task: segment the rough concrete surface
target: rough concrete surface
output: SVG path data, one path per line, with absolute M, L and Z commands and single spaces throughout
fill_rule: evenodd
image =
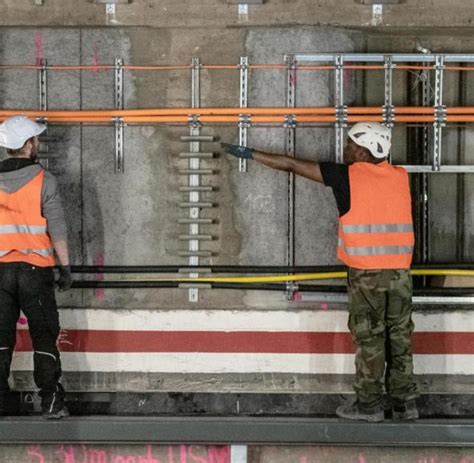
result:
M 366 5 L 350 0 L 340 0 L 336 2 L 329 0 L 267 0 L 261 5 L 250 5 L 249 15 L 238 15 L 238 5 L 228 5 L 225 0 L 158 0 L 134 1 L 129 4 L 117 4 L 115 15 L 105 15 L 105 4 L 96 4 L 92 1 L 60 0 L 45 0 L 43 6 L 34 6 L 32 0 L 3 0 L 0 21 L 1 25 L 16 25 L 93 26 L 112 26 L 189 27 L 197 27 L 301 25 L 321 25 L 380 28 L 385 27 L 421 28 L 434 27 L 444 28 L 453 27 L 471 27 L 474 16 L 474 6 L 462 0 L 445 1 L 441 0 L 430 0 L 404 1 L 397 5 L 384 5 L 382 17 L 374 17 L 371 5 Z
M 263 8 L 271 8 L 279 27 L 268 27 L 270 19 L 252 7 L 248 23 L 238 23 L 232 7 L 216 2 L 160 2 L 161 13 L 149 2 L 117 7 L 118 24 L 111 28 L 38 27 L 42 25 L 101 26 L 105 18 L 97 13 L 100 6 L 79 2 L 73 15 L 70 1 L 46 0 L 45 6 L 32 9 L 29 1 L 4 2 L 0 24 L 31 24 L 35 28 L 0 28 L 0 64 L 32 64 L 40 55 L 51 64 L 82 64 L 113 63 L 116 57 L 133 64 L 188 64 L 195 55 L 205 64 L 238 64 L 240 56 L 248 56 L 251 63 L 282 63 L 286 52 L 414 52 L 417 41 L 438 52 L 470 52 L 474 44 L 468 29 L 460 29 L 457 35 L 422 34 L 422 30 L 384 31 L 316 27 L 307 24 L 336 22 L 332 15 L 343 12 L 339 23 L 360 28 L 370 19 L 370 9 L 345 0 L 331 10 L 322 2 L 294 1 L 290 2 L 268 1 Z M 176 252 L 187 245 L 176 236 L 188 230 L 177 222 L 187 214 L 177 204 L 185 198 L 177 189 L 188 181 L 177 172 L 187 164 L 177 156 L 189 147 L 178 138 L 189 133 L 189 127 L 125 127 L 125 174 L 114 174 L 114 131 L 112 127 L 83 126 L 50 126 L 47 147 L 52 156 L 47 165 L 58 176 L 67 215 L 73 263 L 94 265 L 187 264 Z M 248 173 L 239 173 L 237 160 L 220 155 L 202 164 L 216 169 L 218 174 L 204 178 L 204 184 L 216 186 L 216 191 L 202 197 L 217 204 L 214 209 L 202 211 L 203 216 L 218 220 L 201 230 L 215 236 L 214 240 L 201 246 L 215 253 L 211 259 L 202 259 L 204 264 L 285 265 L 288 259 L 288 175 L 249 162 Z M 83 290 L 60 296 L 60 306 L 165 309 L 192 307 L 198 309 L 252 307 L 294 309 L 282 293 L 226 291 L 200 291 L 199 303 L 189 304 L 187 290 Z M 471 231 L 474 218 L 472 176 L 438 175 L 430 178 L 430 223 L 432 227 L 432 259 L 440 261 L 474 258 L 474 244 Z M 337 210 L 330 189 L 299 178 L 296 182 L 296 264 L 334 264 Z M 113 71 L 48 72 L 49 109 L 81 109 L 110 108 L 114 106 Z M 190 71 L 179 71 L 125 72 L 125 108 L 190 107 Z M 441 3 L 436 10 L 428 10 L 427 2 L 386 8 L 387 14 L 397 15 L 391 24 L 406 27 L 421 22 L 421 13 L 431 11 L 432 26 L 468 26 L 469 11 L 456 15 L 461 2 Z M 4 70 L 0 71 L 0 105 L 4 108 L 34 108 L 38 106 L 37 72 Z M 205 106 L 238 106 L 238 71 L 202 71 L 201 105 Z M 280 71 L 251 72 L 249 106 L 280 106 L 286 104 L 286 75 Z M 296 154 L 304 159 L 325 160 L 334 159 L 333 132 L 328 128 L 296 130 Z M 333 85 L 331 75 L 297 73 L 297 104 L 332 105 Z M 380 75 L 346 74 L 346 104 L 383 104 L 383 87 Z M 446 163 L 472 163 L 472 129 L 447 129 L 443 158 Z M 251 128 L 249 144 L 264 151 L 286 152 L 287 131 L 279 128 Z M 237 127 L 205 127 L 202 132 L 233 143 L 238 140 Z M 399 162 L 405 161 L 407 129 L 397 127 L 393 158 Z M 404 104 L 410 91 L 406 78 L 396 75 L 395 104 Z M 450 105 L 459 100 L 459 75 L 449 76 L 446 97 Z M 466 83 L 465 104 L 473 104 L 472 83 Z M 219 144 L 202 144 L 201 149 L 219 152 Z M 120 23 L 154 27 L 117 27 Z M 454 387 L 447 382 L 438 382 L 440 389 Z M 289 387 L 283 379 L 278 386 L 281 390 Z M 342 390 L 347 386 L 341 381 L 336 387 Z M 462 243 L 456 250 L 452 241 Z

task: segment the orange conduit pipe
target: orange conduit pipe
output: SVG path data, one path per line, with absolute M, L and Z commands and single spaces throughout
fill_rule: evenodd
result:
M 181 123 L 186 124 L 190 122 L 189 116 L 146 116 L 142 117 L 132 116 L 124 116 L 119 120 L 125 123 L 139 123 L 143 124 L 154 123 Z M 49 117 L 44 119 L 50 123 L 112 123 L 118 119 L 114 117 L 77 117 Z M 407 115 L 393 118 L 395 123 L 433 123 L 435 120 L 434 116 Z M 294 122 L 301 123 L 332 123 L 336 122 L 335 116 L 308 116 L 302 115 L 294 117 Z M 222 115 L 218 116 L 202 116 L 197 120 L 202 123 L 233 123 L 237 124 L 241 119 L 237 116 L 229 116 Z M 250 121 L 252 123 L 262 123 L 283 124 L 287 122 L 286 116 L 253 116 Z M 370 115 L 368 116 L 356 115 L 347 117 L 347 123 L 366 122 L 384 122 L 383 116 L 378 116 Z M 474 115 L 454 115 L 446 117 L 446 122 L 474 123 Z M 0 115 L 0 122 L 7 118 Z
M 118 119 L 125 123 L 190 123 L 189 117 L 185 115 L 177 116 L 167 115 L 163 116 L 125 116 Z M 117 118 L 108 116 L 90 117 L 83 117 L 79 116 L 71 117 L 61 117 L 57 116 L 44 118 L 47 122 L 54 123 L 110 123 L 115 122 Z M 314 115 L 302 115 L 294 117 L 294 121 L 298 123 L 332 123 L 336 122 L 336 116 Z M 204 123 L 237 123 L 241 120 L 239 116 L 225 115 L 205 115 L 199 117 L 198 121 Z M 253 116 L 250 121 L 253 123 L 275 123 L 282 124 L 288 121 L 285 116 L 261 115 L 263 116 Z M 348 123 L 363 122 L 384 122 L 383 116 L 371 115 L 366 116 L 362 115 L 347 116 Z M 434 116 L 400 116 L 395 118 L 395 122 L 411 122 L 415 123 L 428 122 L 434 122 Z M 461 115 L 459 116 L 447 116 L 447 122 L 474 122 L 474 115 Z M 0 122 L 6 118 L 0 116 Z
M 93 71 L 102 70 L 112 70 L 116 68 L 114 64 L 80 65 L 51 65 L 43 66 L 31 64 L 8 64 L 6 65 L 0 65 L 0 70 L 4 69 L 15 70 L 13 69 L 24 70 L 39 70 L 44 69 L 54 71 L 76 71 L 89 70 Z M 122 69 L 139 71 L 144 70 L 157 71 L 180 70 L 185 70 L 192 69 L 193 65 L 121 65 Z M 291 69 L 312 71 L 327 70 L 332 70 L 336 69 L 336 65 L 305 65 L 297 64 Z M 284 70 L 288 69 L 288 65 L 282 64 L 250 64 L 247 68 L 258 70 Z M 349 70 L 385 70 L 385 65 L 374 65 L 344 64 L 341 68 Z M 416 70 L 425 71 L 434 69 L 434 65 L 431 64 L 426 66 L 420 65 L 408 65 L 393 63 L 393 70 Z M 241 65 L 200 65 L 201 69 L 215 70 L 236 69 L 240 69 Z M 445 66 L 443 70 L 452 71 L 474 71 L 474 66 Z
M 296 115 L 335 115 L 336 112 L 334 107 L 301 107 L 297 108 L 275 107 L 261 107 L 257 108 L 166 108 L 146 109 L 124 110 L 87 110 L 79 111 L 53 110 L 49 111 L 27 110 L 0 110 L 0 116 L 12 116 L 20 113 L 32 118 L 53 117 L 122 117 L 129 116 L 138 117 L 153 116 L 206 115 L 238 115 L 242 114 L 249 115 L 285 115 L 289 114 Z M 359 110 L 357 114 L 365 112 L 363 108 L 355 108 Z M 377 109 L 377 112 L 382 113 L 382 109 Z
M 71 122 L 111 123 L 118 119 L 130 123 L 188 123 L 190 117 L 198 117 L 200 122 L 233 123 L 240 122 L 242 113 L 249 116 L 252 123 L 286 123 L 290 114 L 295 122 L 321 123 L 326 122 L 332 123 L 336 122 L 336 113 L 334 107 L 301 107 L 297 108 L 275 107 L 260 107 L 258 108 L 166 108 L 123 110 L 47 111 L 23 110 L 0 110 L 0 120 L 16 114 L 24 114 L 32 118 L 44 119 L 50 122 Z M 431 107 L 394 107 L 394 122 L 414 123 L 435 122 L 435 109 Z M 384 107 L 348 107 L 346 119 L 350 123 L 367 121 L 376 122 L 384 122 Z M 474 106 L 446 108 L 446 122 L 474 122 Z
M 44 69 L 54 71 L 111 70 L 116 68 L 114 64 L 80 65 L 49 65 L 45 66 L 22 64 L 10 64 L 6 65 L 0 65 L 0 69 L 20 69 L 39 70 Z M 181 70 L 193 69 L 193 65 L 122 65 L 121 68 L 127 70 L 148 70 L 152 71 Z M 312 71 L 327 70 L 332 70 L 336 69 L 336 65 L 306 65 L 296 64 L 292 69 Z M 282 64 L 249 64 L 248 69 L 265 70 L 286 70 L 289 66 Z M 348 70 L 385 70 L 385 65 L 370 65 L 346 64 L 341 67 Z M 435 69 L 433 65 L 426 66 L 418 65 L 406 65 L 394 63 L 393 70 L 419 70 L 423 71 Z M 203 65 L 198 66 L 202 69 L 215 70 L 240 69 L 241 65 Z M 444 70 L 455 71 L 474 71 L 474 67 L 470 66 L 445 66 Z
M 35 110 L 0 110 L 0 117 L 7 117 L 18 114 L 22 114 L 34 118 L 69 118 L 80 117 L 84 118 L 111 117 L 137 117 L 160 116 L 190 116 L 194 115 L 205 116 L 214 116 L 247 115 L 251 116 L 262 115 L 284 116 L 289 115 L 336 115 L 335 107 L 300 107 L 296 108 L 280 107 L 248 107 L 246 108 L 161 108 L 118 110 L 84 110 L 80 111 L 58 110 L 43 111 Z M 418 115 L 434 115 L 435 111 L 434 107 L 395 107 L 392 112 L 397 115 L 413 116 Z M 355 116 L 382 115 L 384 111 L 384 107 L 347 107 L 347 114 Z M 447 115 L 474 115 L 474 107 L 451 107 L 446 109 Z M 398 116 L 396 120 L 402 120 Z

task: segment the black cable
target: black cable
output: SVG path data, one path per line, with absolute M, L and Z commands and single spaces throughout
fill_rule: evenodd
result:
M 74 281 L 72 288 L 94 289 L 103 288 L 115 289 L 119 288 L 123 289 L 144 288 L 177 288 L 184 285 L 182 283 L 172 282 L 140 280 L 132 281 L 128 280 L 120 281 L 121 280 L 111 281 L 103 280 L 101 281 Z M 192 284 L 192 287 L 205 289 L 209 288 L 216 289 L 251 290 L 280 291 L 284 292 L 290 289 L 285 283 L 239 283 L 217 282 L 215 283 L 200 283 Z M 414 296 L 474 296 L 474 288 L 457 287 L 455 288 L 422 288 L 414 290 Z M 309 292 L 330 293 L 337 294 L 346 293 L 346 285 L 316 285 L 302 284 L 297 287 L 296 291 L 303 292 Z M 186 287 L 190 287 L 191 283 L 186 283 Z
M 157 265 L 135 266 L 71 266 L 72 273 L 93 274 L 97 274 L 114 273 L 118 274 L 123 273 L 131 274 L 138 273 L 176 273 L 180 272 L 185 273 L 211 273 L 304 273 L 319 273 L 344 271 L 348 268 L 342 265 L 322 266 L 241 266 L 237 265 L 229 266 L 209 266 L 201 265 L 197 266 L 181 265 L 169 265 L 161 266 Z M 411 267 L 413 269 L 431 269 L 436 268 L 470 270 L 474 270 L 474 263 L 430 263 L 428 264 L 416 264 Z M 190 272 L 182 272 L 183 269 L 190 269 Z

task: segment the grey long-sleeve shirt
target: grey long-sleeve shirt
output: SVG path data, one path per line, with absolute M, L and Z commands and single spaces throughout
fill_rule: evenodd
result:
M 42 216 L 47 219 L 47 231 L 53 241 L 59 241 L 63 240 L 67 242 L 67 229 L 62 204 L 56 179 L 53 174 L 45 171 L 41 197 Z M 0 190 L 9 193 L 17 191 L 36 176 L 43 168 L 29 159 L 21 158 L 9 158 L 0 163 Z

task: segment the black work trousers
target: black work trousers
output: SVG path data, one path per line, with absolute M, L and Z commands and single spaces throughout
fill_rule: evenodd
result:
M 56 345 L 60 330 L 58 313 L 54 290 L 54 275 L 52 267 L 40 267 L 20 262 L 13 263 L 0 263 L 0 407 L 5 406 L 9 391 L 8 381 L 13 351 L 16 339 L 16 327 L 21 309 L 27 318 L 34 352 L 34 380 L 40 390 L 39 394 L 42 400 L 42 408 L 47 409 L 51 403 L 64 400 L 64 393 L 59 381 L 61 374 L 60 356 Z

